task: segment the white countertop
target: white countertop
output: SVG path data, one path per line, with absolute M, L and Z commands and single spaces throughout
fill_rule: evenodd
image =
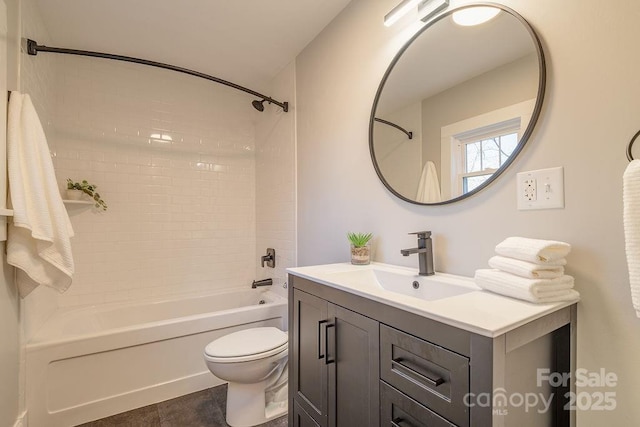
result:
M 548 304 L 535 304 L 484 291 L 476 286 L 472 278 L 441 273 L 432 276 L 444 282 L 452 282 L 459 286 L 471 288 L 471 292 L 430 301 L 386 290 L 379 286 L 373 286 L 369 283 L 340 280 L 341 274 L 359 270 L 380 270 L 397 272 L 409 275 L 418 279 L 417 270 L 408 268 L 378 263 L 361 266 L 353 265 L 349 263 L 342 263 L 292 268 L 286 269 L 290 274 L 370 299 L 431 319 L 487 337 L 496 337 L 525 324 L 568 306 L 575 304 L 579 299 Z

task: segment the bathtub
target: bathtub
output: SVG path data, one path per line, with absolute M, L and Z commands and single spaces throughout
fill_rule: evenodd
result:
M 110 304 L 59 311 L 36 333 L 26 346 L 26 400 L 29 427 L 69 427 L 175 397 L 224 383 L 208 371 L 202 355 L 207 343 L 228 333 L 252 327 L 273 326 L 286 330 L 287 300 L 270 291 L 248 289 L 221 292 L 175 300 L 153 301 L 142 303 Z

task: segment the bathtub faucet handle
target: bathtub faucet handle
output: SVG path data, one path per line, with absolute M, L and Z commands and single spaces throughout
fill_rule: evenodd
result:
M 254 280 L 252 284 L 252 289 L 256 289 L 257 287 L 264 286 L 271 286 L 273 283 L 272 279 L 270 278 L 266 279 L 260 280 Z
M 266 255 L 262 256 L 261 259 L 261 266 L 265 268 L 265 263 L 266 263 L 268 267 L 275 268 L 275 249 L 271 248 L 267 248 L 266 253 Z

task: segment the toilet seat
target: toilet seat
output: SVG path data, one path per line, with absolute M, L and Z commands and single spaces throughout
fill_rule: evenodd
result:
M 288 347 L 288 337 L 286 333 L 274 327 L 260 327 L 243 330 L 226 335 L 211 342 L 205 348 L 204 355 L 207 360 L 217 363 L 235 363 L 256 360 L 266 358 L 286 351 Z

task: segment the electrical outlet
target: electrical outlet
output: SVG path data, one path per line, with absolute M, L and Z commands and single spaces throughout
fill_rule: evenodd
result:
M 563 170 L 562 166 L 553 168 L 517 173 L 517 204 L 519 210 L 552 209 L 550 208 L 564 208 L 564 193 Z
M 537 197 L 537 192 L 536 179 L 532 178 L 528 178 L 524 180 L 523 193 L 520 197 L 524 197 L 524 200 L 528 202 L 532 202 L 536 201 Z

